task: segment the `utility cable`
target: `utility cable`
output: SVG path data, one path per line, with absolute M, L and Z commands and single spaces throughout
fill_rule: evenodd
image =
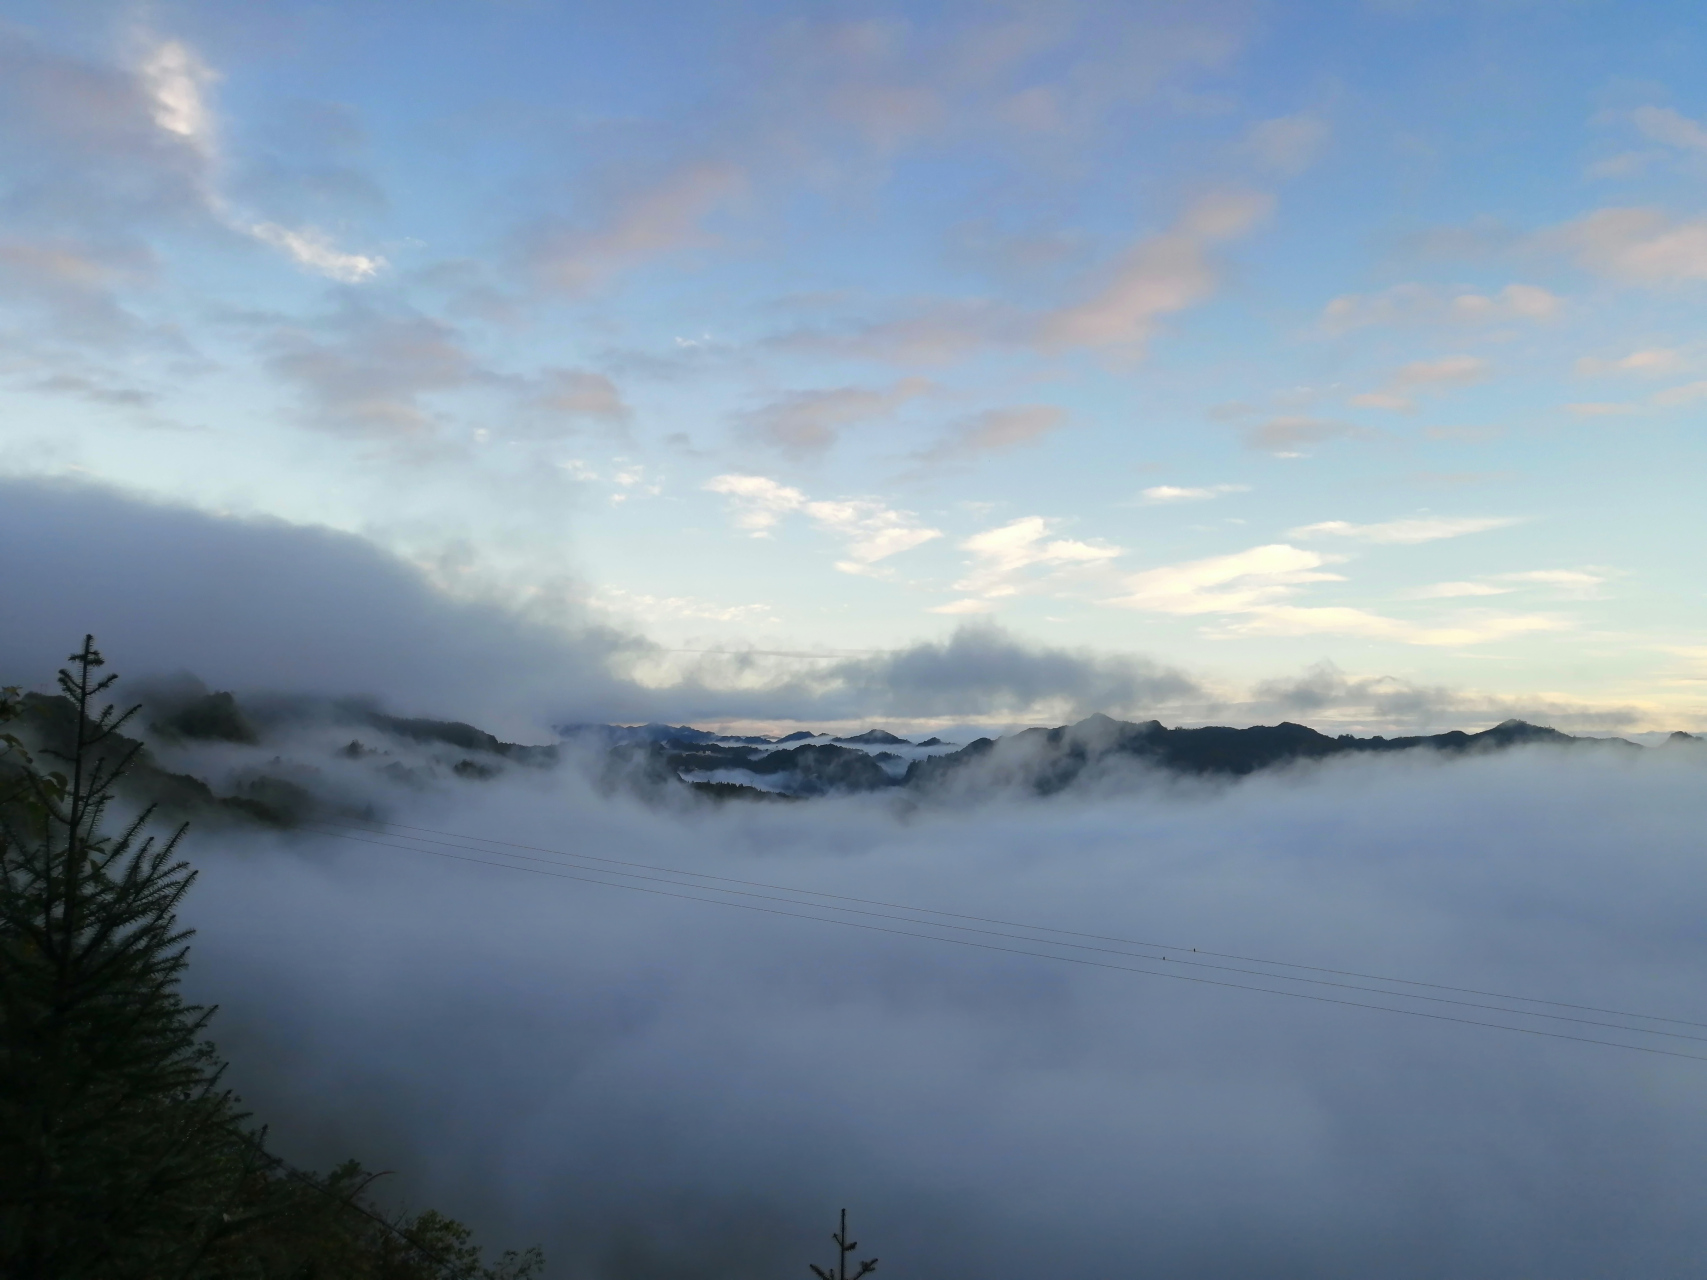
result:
M 1437 1021 L 1508 1031 L 1559 1040 L 1599 1045 L 1655 1055 L 1707 1062 L 1705 1055 L 1420 1010 L 1371 1003 L 1113 963 L 1074 956 L 1064 956 L 931 933 L 921 933 L 860 922 L 649 887 L 537 867 L 520 865 L 331 831 L 335 838 L 408 852 L 556 878 L 818 922 L 1005 953 L 1238 990 L 1244 990 L 1336 1005 L 1387 1012 Z M 1635 1036 L 1657 1034 L 1640 1028 L 1616 1027 Z M 1399 995 L 1403 993 L 1368 991 L 1372 994 Z M 678 889 L 706 888 L 677 884 Z M 594 874 L 613 874 L 593 868 Z M 913 921 L 929 928 L 931 922 Z M 1517 1011 L 1518 1016 L 1540 1016 Z
M 801 902 L 796 899 L 742 890 L 700 885 L 687 885 L 678 880 L 599 867 L 590 869 L 605 874 L 744 897 L 837 911 L 880 919 L 1058 947 L 1068 947 L 1078 950 L 1229 973 L 1407 999 L 1525 1017 L 1541 1018 L 1638 1034 L 1707 1043 L 1707 1037 L 1687 1033 L 1635 1027 L 1569 1015 L 1514 1008 L 1452 998 L 1391 991 L 1324 979 L 1278 974 L 1210 962 L 1176 958 L 1163 954 L 1134 955 L 1108 947 L 1007 933 L 996 930 L 921 920 L 858 908 Z M 499 856 L 532 861 L 546 861 L 517 854 L 495 854 Z M 478 852 L 493 852 L 465 845 L 448 846 Z M 404 837 L 431 843 L 449 844 L 445 841 L 428 840 L 424 837 Z M 582 856 L 554 850 L 561 858 L 578 858 Z M 1129 945 L 1154 947 L 1155 944 L 1134 943 Z
M 623 867 L 636 867 L 668 874 L 857 903 L 1002 926 L 1141 947 L 1181 954 L 1188 952 L 1223 959 L 1445 991 L 1623 1017 L 1707 1029 L 1707 1022 L 1687 1020 L 1430 982 L 1205 950 L 1199 948 L 1054 928 L 1050 926 L 970 915 L 771 883 L 720 876 L 683 869 L 566 851 L 399 823 L 378 824 L 403 831 L 415 831 Z M 1284 974 L 1263 975 L 1283 978 Z

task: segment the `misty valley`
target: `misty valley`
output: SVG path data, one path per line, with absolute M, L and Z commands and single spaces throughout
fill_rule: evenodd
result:
M 372 700 L 215 691 L 185 676 L 136 683 L 139 711 L 109 742 L 132 756 L 114 810 L 192 823 L 183 847 L 199 877 L 178 910 L 196 932 L 185 994 L 219 1010 L 211 1031 L 280 1168 L 260 1190 L 277 1259 L 335 1250 L 350 1274 L 490 1276 L 659 1276 L 708 1258 L 725 1273 L 789 1275 L 821 1251 L 823 1205 L 849 1204 L 887 1272 L 1091 1275 L 1137 1229 L 1159 1275 L 1502 1276 L 1540 1256 L 1566 1276 L 1668 1268 L 1690 1232 L 1707 1122 L 1693 1105 L 1707 1053 L 1697 992 L 1707 871 L 1700 857 L 1707 742 L 1682 732 L 1647 747 L 1508 721 L 1486 731 L 1406 737 L 1324 735 L 1300 725 L 1178 729 L 1105 717 L 959 743 L 882 731 L 730 736 L 678 725 L 565 724 L 548 743 L 514 744 L 463 722 L 394 715 Z M 76 716 L 64 696 L 22 693 L 8 727 L 30 751 L 75 754 Z M 463 1220 L 485 1241 L 544 1247 L 484 1262 Z

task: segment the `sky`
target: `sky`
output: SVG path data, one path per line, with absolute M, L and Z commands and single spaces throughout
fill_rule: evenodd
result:
M 605 706 L 775 724 L 828 706 L 707 700 L 710 684 L 789 687 L 969 644 L 1066 654 L 1103 672 L 1179 672 L 1210 706 L 1305 714 L 1327 704 L 1272 696 L 1278 687 L 1438 689 L 1469 720 L 1523 704 L 1625 731 L 1707 727 L 1707 597 L 1697 570 L 1707 391 L 1707 94 L 1699 79 L 1707 19 L 1686 3 L 934 4 L 252 3 L 50 4 L 0 3 L 0 476 L 172 509 L 205 531 L 293 528 L 398 561 L 454 608 L 477 604 L 624 659 L 624 680 L 680 694 L 674 707 Z M 266 597 L 265 579 L 228 583 L 233 599 Z M 1021 715 L 1015 699 L 952 714 Z

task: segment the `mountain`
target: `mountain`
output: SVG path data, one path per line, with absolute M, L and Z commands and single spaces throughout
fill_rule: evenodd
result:
M 803 730 L 780 737 L 737 737 L 671 724 L 564 726 L 559 739 L 580 749 L 565 757 L 557 745 L 512 744 L 465 722 L 394 716 L 362 700 L 271 699 L 240 706 L 233 695 L 181 680 L 149 691 L 124 747 L 146 743 L 129 780 L 130 795 L 158 802 L 173 816 L 291 826 L 306 821 L 381 817 L 385 787 L 480 785 L 512 769 L 552 769 L 571 759 L 591 768 L 596 784 L 667 801 L 670 795 L 695 794 L 713 800 L 781 800 L 890 791 L 922 797 L 950 790 L 968 794 L 1016 789 L 1051 795 L 1086 779 L 1135 768 L 1192 776 L 1238 778 L 1258 771 L 1345 756 L 1409 751 L 1472 754 L 1520 746 L 1631 751 L 1642 749 L 1623 739 L 1581 738 L 1514 719 L 1482 731 L 1396 737 L 1329 736 L 1297 723 L 1247 727 L 1167 728 L 1158 721 L 1126 722 L 1099 713 L 1071 725 L 1030 729 L 957 747 L 934 737 L 915 744 L 879 728 L 828 742 Z M 31 694 L 22 698 L 20 727 L 36 745 L 61 749 L 73 730 L 70 706 L 62 698 Z M 1666 746 L 1700 751 L 1702 738 L 1675 732 Z

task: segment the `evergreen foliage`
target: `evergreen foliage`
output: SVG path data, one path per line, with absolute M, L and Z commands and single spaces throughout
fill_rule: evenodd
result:
M 879 1259 L 873 1258 L 857 1263 L 857 1270 L 850 1277 L 848 1269 L 848 1256 L 858 1248 L 858 1243 L 849 1239 L 847 1224 L 847 1210 L 843 1208 L 840 1215 L 840 1230 L 832 1233 L 831 1237 L 838 1247 L 838 1257 L 836 1263 L 829 1269 L 819 1267 L 815 1264 L 809 1264 L 810 1270 L 821 1280 L 859 1280 L 877 1269 Z
M 70 723 L 63 741 L 27 742 L 14 732 L 0 733 L 0 1273 L 13 1280 L 524 1280 L 543 1265 L 537 1250 L 507 1254 L 487 1269 L 465 1226 L 434 1212 L 388 1219 L 367 1198 L 373 1177 L 351 1162 L 323 1179 L 300 1173 L 269 1154 L 221 1080 L 224 1068 L 204 1034 L 214 1010 L 186 1004 L 180 993 L 190 931 L 178 927 L 176 913 L 196 874 L 177 854 L 183 828 L 164 839 L 145 833 L 153 810 L 145 809 L 114 835 L 103 825 L 115 786 L 141 748 L 117 732 L 134 714 L 98 704 L 114 682 L 90 636 L 58 679 Z M 18 693 L 0 690 L 0 726 L 16 720 Z

